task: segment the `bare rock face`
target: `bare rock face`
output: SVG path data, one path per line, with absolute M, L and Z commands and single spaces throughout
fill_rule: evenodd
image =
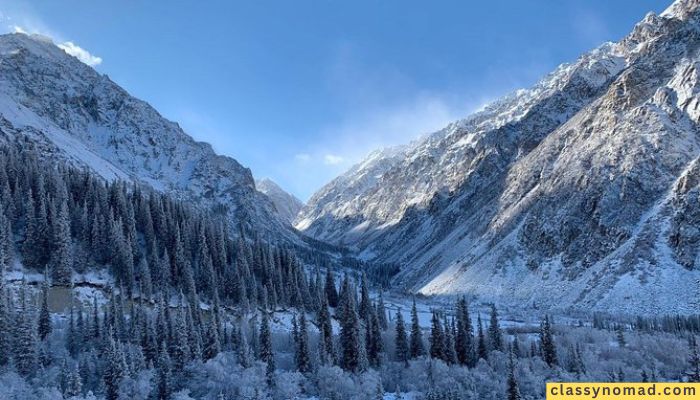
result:
M 609 43 L 554 71 L 533 88 L 518 91 L 469 117 L 404 148 L 374 155 L 316 193 L 295 222 L 297 227 L 315 238 L 353 247 L 361 258 L 398 263 L 403 267 L 393 283 L 428 294 L 474 294 L 485 300 L 511 304 L 531 304 L 547 308 L 572 308 L 631 312 L 700 312 L 700 231 L 698 186 L 700 146 L 700 1 L 686 0 L 677 2 L 659 16 L 649 14 L 619 43 Z
M 108 78 L 67 54 L 46 38 L 21 34 L 0 35 L 0 130 L 5 141 L 25 140 L 42 149 L 42 154 L 67 161 L 92 170 L 106 179 L 122 179 L 144 184 L 219 212 L 228 219 L 232 232 L 253 231 L 262 237 L 272 240 L 299 241 L 297 233 L 278 217 L 272 204 L 267 197 L 256 191 L 252 173 L 233 159 L 215 154 L 210 145 L 194 141 L 175 123 L 167 120 L 148 104 L 131 96 Z

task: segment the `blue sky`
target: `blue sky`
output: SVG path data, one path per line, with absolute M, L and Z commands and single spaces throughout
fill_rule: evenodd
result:
M 607 40 L 619 40 L 649 11 L 661 12 L 671 0 L 619 0 L 439 1 L 433 2 L 398 0 L 308 1 L 107 1 L 83 0 L 16 2 L 0 0 L 0 22 L 5 32 L 17 29 L 46 34 L 92 64 L 134 95 L 149 102 L 167 118 L 177 121 L 194 138 L 211 143 L 217 152 L 233 156 L 260 178 L 269 177 L 304 201 L 320 187 L 377 147 L 405 143 L 421 134 L 434 131 L 514 89 L 530 86 L 560 63 L 574 60 L 577 56 Z

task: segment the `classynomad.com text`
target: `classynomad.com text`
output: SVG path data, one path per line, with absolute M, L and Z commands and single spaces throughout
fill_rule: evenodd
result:
M 622 383 L 546 383 L 546 400 L 652 400 L 683 400 L 700 399 L 700 383 Z

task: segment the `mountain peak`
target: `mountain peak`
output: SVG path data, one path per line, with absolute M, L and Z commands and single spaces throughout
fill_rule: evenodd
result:
M 674 18 L 682 20 L 685 20 L 689 18 L 689 16 L 697 11 L 700 6 L 700 0 L 677 0 L 663 12 L 659 16 L 669 18 Z
M 275 182 L 268 178 L 264 178 L 256 181 L 256 189 L 267 196 L 271 201 L 275 207 L 279 216 L 286 222 L 291 225 L 294 220 L 297 216 L 304 205 L 302 201 L 297 198 L 283 189 Z
M 232 158 L 216 154 L 208 144 L 195 141 L 175 123 L 166 119 L 147 103 L 134 97 L 108 78 L 64 51 L 47 38 L 19 33 L 0 35 L 0 141 L 27 140 L 44 149 L 44 154 L 93 171 L 107 180 L 120 179 L 147 185 L 156 190 L 190 201 L 203 208 L 214 208 L 226 216 L 234 234 L 243 230 L 251 230 L 272 241 L 299 241 L 299 236 L 277 214 L 268 198 L 257 192 L 251 172 Z
M 700 143 L 696 128 L 700 117 L 699 55 L 700 33 L 697 22 L 700 0 L 680 0 L 660 16 L 650 13 L 621 42 L 605 44 L 569 64 L 563 64 L 529 89 L 516 91 L 466 118 L 426 137 L 404 152 L 393 155 L 375 154 L 314 194 L 297 221 L 297 228 L 317 239 L 352 248 L 363 259 L 402 266 L 391 283 L 426 294 L 471 294 L 485 301 L 640 312 L 697 312 L 699 306 L 687 297 L 677 295 L 677 283 L 700 280 L 700 232 L 692 227 L 700 223 L 700 209 L 697 201 Z

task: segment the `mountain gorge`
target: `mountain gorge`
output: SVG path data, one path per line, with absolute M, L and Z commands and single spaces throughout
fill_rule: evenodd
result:
M 648 14 L 627 37 L 616 43 L 608 43 L 559 68 L 530 89 L 517 91 L 478 112 L 410 145 L 376 153 L 315 193 L 299 216 L 295 226 L 316 239 L 352 248 L 362 259 L 401 264 L 402 269 L 392 280 L 398 286 L 428 294 L 473 294 L 484 300 L 549 308 L 570 308 L 624 311 L 697 312 L 700 276 L 700 207 L 699 196 L 700 156 L 700 70 L 700 1 L 678 0 L 661 15 Z

